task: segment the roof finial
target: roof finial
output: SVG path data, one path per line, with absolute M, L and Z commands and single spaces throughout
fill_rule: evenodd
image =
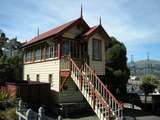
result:
M 83 18 L 83 7 L 81 3 L 81 16 L 79 17 Z
M 37 29 L 37 36 L 39 36 L 39 26 Z
M 99 21 L 99 25 L 101 25 L 101 17 L 100 15 Z

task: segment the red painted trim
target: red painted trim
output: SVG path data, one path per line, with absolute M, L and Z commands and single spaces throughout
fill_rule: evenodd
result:
M 60 71 L 61 76 L 63 77 L 70 76 L 70 71 Z
M 24 45 L 22 46 L 25 47 L 30 46 L 35 44 L 36 43 L 43 41 L 44 41 L 49 38 L 54 37 L 52 38 L 56 38 L 58 37 L 71 28 L 75 25 L 81 23 L 79 24 L 84 24 L 87 30 L 88 29 L 90 28 L 83 18 L 82 19 L 81 17 L 77 19 L 69 22 L 60 26 L 55 28 L 43 33 L 36 37 L 31 40 Z
M 36 61 L 25 63 L 24 64 L 24 65 L 31 64 L 39 63 L 51 61 L 58 60 L 58 58 L 49 58 L 51 59 L 39 60 L 41 61 Z
M 84 84 L 87 84 L 89 89 L 88 89 L 89 94 L 94 95 L 92 96 L 93 106 L 92 106 L 95 110 L 95 106 L 96 102 L 100 102 L 100 106 L 98 107 L 102 107 L 106 110 L 104 111 L 109 113 L 107 114 L 110 115 L 112 111 L 111 107 L 112 106 L 108 107 L 108 101 L 106 101 L 106 96 L 108 99 L 108 97 L 112 98 L 110 99 L 115 101 L 114 102 L 117 106 L 118 108 L 117 109 L 121 111 L 119 112 L 123 112 L 123 107 L 122 103 L 121 103 L 117 100 L 116 99 L 110 92 L 107 88 L 101 81 L 94 71 L 86 64 L 84 66 L 84 70 L 85 68 L 84 72 L 89 72 L 91 76 L 91 80 L 87 80 L 86 77 L 86 75 L 82 73 L 81 69 L 78 67 L 72 59 L 72 58 L 69 57 L 69 59 L 71 63 L 73 69 L 72 72 L 75 72 L 76 75 L 77 72 L 81 74 L 81 77 L 78 79 L 84 82 L 86 83 Z M 119 114 L 121 115 L 116 114 L 118 118 L 122 118 L 122 113 Z M 95 89 L 95 84 L 98 84 L 99 87 Z M 105 94 L 105 97 L 104 98 L 104 94 Z M 82 89 L 83 88 L 79 89 L 82 90 Z M 83 86 L 82 83 L 81 85 Z M 95 81 L 92 81 L 93 80 Z M 110 116 L 109 117 L 110 119 Z
M 105 90 L 107 94 L 108 92 L 109 96 L 111 96 L 118 105 L 119 107 L 123 108 L 123 104 L 118 101 L 107 88 L 102 82 L 93 70 L 85 63 L 85 64 L 89 70 L 93 73 L 95 77 Z
M 68 78 L 70 76 L 65 76 L 65 78 L 62 82 L 60 86 L 60 91 L 61 91 L 64 85 L 64 84 Z

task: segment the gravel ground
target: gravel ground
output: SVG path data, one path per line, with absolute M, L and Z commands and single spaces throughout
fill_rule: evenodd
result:
M 77 118 L 67 118 L 63 120 L 99 120 L 97 116 L 93 115 L 95 116 L 90 116 Z
M 149 113 L 143 112 L 140 110 L 135 110 L 127 109 L 125 112 L 125 120 L 160 120 L 160 114 L 156 115 L 153 114 L 155 113 Z M 95 115 L 91 115 L 87 114 L 89 115 L 83 115 L 85 116 L 81 115 L 76 116 L 76 114 L 74 117 L 70 118 L 66 118 L 63 120 L 99 120 L 97 116 Z

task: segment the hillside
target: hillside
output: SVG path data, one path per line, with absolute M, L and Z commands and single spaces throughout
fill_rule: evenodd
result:
M 148 73 L 152 73 L 160 77 L 160 61 L 158 60 L 150 60 L 149 64 L 146 64 L 148 63 L 144 60 L 139 60 L 141 61 L 135 61 L 136 75 L 140 75 L 141 76 L 145 74 L 145 72 Z M 129 63 L 128 63 L 129 68 L 130 67 L 132 74 L 134 70 L 133 67 L 134 69 L 133 64 Z M 150 69 L 147 69 L 148 68 Z

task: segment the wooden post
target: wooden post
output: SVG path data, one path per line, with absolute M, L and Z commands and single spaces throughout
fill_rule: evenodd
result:
M 19 112 L 22 108 L 22 100 L 19 100 L 18 109 Z
M 38 120 L 43 120 L 45 115 L 45 112 L 43 107 L 40 107 L 38 111 Z
M 44 49 L 43 60 L 46 60 L 46 46 L 44 46 Z
M 124 107 L 122 103 L 122 107 L 120 115 L 121 114 L 120 116 L 122 120 L 124 119 L 124 117 L 123 113 Z
M 21 113 L 23 108 L 22 109 L 23 105 L 22 100 L 19 100 L 18 109 L 18 111 L 16 111 Z M 19 119 L 17 120 L 23 120 L 23 119 L 19 114 Z
M 59 42 L 58 44 L 58 59 L 62 58 L 61 57 L 61 47 Z

